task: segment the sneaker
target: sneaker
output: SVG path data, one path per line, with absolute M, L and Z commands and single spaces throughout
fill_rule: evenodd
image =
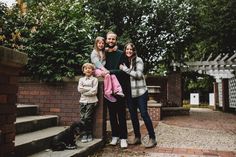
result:
M 111 102 L 116 102 L 118 100 L 116 98 L 111 95 L 104 95 L 105 98 Z
M 136 137 L 131 141 L 128 143 L 131 145 L 136 145 L 141 144 L 141 139 L 137 137 Z
M 128 146 L 127 139 L 121 139 L 120 142 L 120 147 L 123 148 L 127 148 Z
M 157 141 L 155 140 L 156 139 L 150 138 L 147 144 L 145 144 L 146 149 L 147 148 L 151 148 L 157 145 Z
M 123 92 L 121 91 L 119 91 L 114 94 L 116 95 L 120 95 L 118 96 L 124 97 L 125 96 Z
M 89 136 L 88 134 L 87 141 L 90 142 L 93 140 L 91 133 Z
M 118 143 L 119 139 L 119 137 L 112 137 L 112 139 L 110 143 L 110 145 L 116 145 Z
M 84 143 L 88 142 L 87 137 L 87 135 L 83 135 L 81 139 L 81 142 Z

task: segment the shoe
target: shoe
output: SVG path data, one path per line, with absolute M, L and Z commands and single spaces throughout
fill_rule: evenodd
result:
M 137 137 L 136 137 L 131 141 L 128 143 L 131 145 L 136 145 L 141 144 L 141 139 Z
M 127 139 L 121 139 L 120 142 L 120 147 L 123 148 L 127 148 L 128 146 Z
M 112 137 L 112 139 L 110 143 L 110 145 L 114 145 L 114 146 L 118 143 L 119 139 L 119 137 Z
M 116 95 L 120 95 L 118 96 L 124 97 L 125 96 L 123 92 L 121 91 L 119 91 L 114 94 Z
M 105 98 L 111 102 L 116 102 L 118 100 L 116 98 L 111 95 L 104 95 Z
M 157 141 L 155 140 L 156 139 L 150 138 L 147 144 L 145 144 L 146 149 L 147 148 L 151 148 L 157 145 Z
M 84 143 L 88 142 L 87 137 L 87 135 L 83 135 L 81 139 L 81 142 Z
M 87 141 L 90 142 L 93 140 L 92 135 L 91 134 L 87 136 Z

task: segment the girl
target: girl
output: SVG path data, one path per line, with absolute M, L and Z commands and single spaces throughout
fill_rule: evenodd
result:
M 112 102 L 116 102 L 117 101 L 116 99 L 112 94 L 118 95 L 124 97 L 124 95 L 121 86 L 118 81 L 115 75 L 111 74 L 113 75 L 108 74 L 111 73 L 103 66 L 106 64 L 105 57 L 105 40 L 104 38 L 99 36 L 95 39 L 94 48 L 91 54 L 91 61 L 95 66 L 96 68 L 95 72 L 95 76 L 100 76 L 104 77 L 104 97 L 108 100 Z
M 147 108 L 148 93 L 145 79 L 143 73 L 144 65 L 142 59 L 138 57 L 133 43 L 129 43 L 125 45 L 124 50 L 125 56 L 128 60 L 128 65 L 126 64 L 122 64 L 120 65 L 120 69 L 129 75 L 130 75 L 130 81 L 131 89 L 130 93 L 127 97 L 127 102 L 133 126 L 135 137 L 133 141 L 128 144 L 141 144 L 141 136 L 139 122 L 137 112 L 137 108 L 139 108 L 142 117 L 149 134 L 149 140 L 147 144 L 144 146 L 148 148 L 153 147 L 157 144 L 154 129 L 152 123 L 152 122 L 148 113 Z

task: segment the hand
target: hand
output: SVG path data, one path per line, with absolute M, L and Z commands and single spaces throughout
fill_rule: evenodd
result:
M 116 51 L 118 48 L 117 44 L 114 48 L 113 46 L 113 51 Z
M 119 69 L 122 70 L 123 70 L 124 65 L 120 64 Z

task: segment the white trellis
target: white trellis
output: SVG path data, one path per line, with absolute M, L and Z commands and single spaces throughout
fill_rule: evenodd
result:
M 174 69 L 176 69 L 175 65 L 181 68 L 181 71 L 193 71 L 197 72 L 201 74 L 206 74 L 214 77 L 215 78 L 218 85 L 219 106 L 222 106 L 222 95 L 221 80 L 224 79 L 229 79 L 229 85 L 228 83 L 229 93 L 229 107 L 232 108 L 236 108 L 236 75 L 235 77 L 236 71 L 236 53 L 231 56 L 228 54 L 225 55 L 221 54 L 214 58 L 213 59 L 212 54 L 205 60 L 198 61 L 192 62 L 185 62 L 184 64 L 174 63 L 173 62 Z
M 203 61 L 189 62 L 185 62 L 185 65 L 181 65 L 181 70 L 184 71 L 195 71 L 202 74 L 206 74 L 212 76 L 216 79 L 217 83 L 221 79 L 227 78 L 228 79 L 235 77 L 236 65 L 236 52 L 235 54 L 229 57 L 229 55 L 228 54 L 224 55 L 221 54 L 212 60 L 212 54 L 206 59 L 208 60 Z M 175 65 L 179 65 L 180 67 L 180 63 Z

